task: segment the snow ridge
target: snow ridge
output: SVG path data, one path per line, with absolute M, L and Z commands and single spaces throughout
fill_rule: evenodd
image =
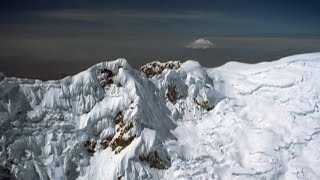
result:
M 125 59 L 100 63 L 74 76 L 70 76 L 60 80 L 46 81 L 13 78 L 0 75 L 0 178 L 33 179 L 249 179 L 320 179 L 320 153 L 320 111 L 319 87 L 318 78 L 320 74 L 320 52 L 287 57 L 270 63 L 248 64 L 232 62 L 220 67 L 208 69 L 203 67 L 196 61 L 179 62 L 171 61 L 165 63 L 153 62 L 144 66 L 138 71 L 132 68 Z
M 163 176 L 163 171 L 150 170 L 149 165 L 138 160 L 150 153 L 157 154 L 158 161 L 162 163 L 160 167 L 169 168 L 171 162 L 162 143 L 168 139 L 175 139 L 171 132 L 176 126 L 172 108 L 168 108 L 165 90 L 166 80 L 162 80 L 163 85 L 147 78 L 144 74 L 132 69 L 125 59 L 119 59 L 115 61 L 100 63 L 72 77 L 67 77 L 61 80 L 44 82 L 37 80 L 6 78 L 1 82 L 1 123 L 4 128 L 1 132 L 2 144 L 1 162 L 3 162 L 3 166 L 9 168 L 18 179 L 60 179 L 64 177 L 68 179 L 86 179 L 90 178 L 99 179 L 106 177 L 123 178 L 151 178 L 156 179 Z M 188 82 L 193 98 L 198 98 L 201 103 L 202 95 L 193 91 L 198 91 L 205 87 L 199 86 L 195 87 L 195 82 Z M 173 74 L 167 73 L 166 79 L 180 73 L 186 78 L 188 74 L 184 71 L 163 69 L 176 72 Z M 113 164 L 108 166 L 108 170 L 104 169 L 106 164 Z M 203 80 L 198 78 L 197 83 Z M 194 104 L 194 109 L 199 105 Z

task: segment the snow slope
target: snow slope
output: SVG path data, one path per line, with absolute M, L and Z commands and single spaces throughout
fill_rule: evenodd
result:
M 270 63 L 248 64 L 230 62 L 218 68 L 205 68 L 195 61 L 162 63 L 156 62 L 145 65 L 140 71 L 132 69 L 125 59 L 100 63 L 74 76 L 54 81 L 45 81 L 13 78 L 0 75 L 0 178 L 35 179 L 320 179 L 320 126 L 319 99 L 320 53 L 314 53 L 287 57 Z

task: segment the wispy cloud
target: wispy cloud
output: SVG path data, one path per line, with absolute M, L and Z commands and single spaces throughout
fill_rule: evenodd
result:
M 79 9 L 66 9 L 64 10 L 59 10 L 39 11 L 35 11 L 29 12 L 30 15 L 44 18 L 55 19 L 63 20 L 82 21 L 96 21 L 101 19 L 106 15 L 102 12 L 98 11 L 87 10 Z
M 221 19 L 225 17 L 225 14 L 216 12 L 210 12 L 192 11 L 172 12 L 167 12 L 147 11 L 143 12 L 135 11 L 120 11 L 118 12 L 119 16 L 131 18 L 150 19 L 178 19 L 191 20 L 210 19 Z
M 90 21 L 92 22 L 97 21 L 102 21 L 107 20 L 112 18 L 138 20 L 191 20 L 200 21 L 237 22 L 251 22 L 255 20 L 251 19 L 238 17 L 235 17 L 231 15 L 219 12 L 194 11 L 167 12 L 159 11 L 145 11 L 123 10 L 115 10 L 99 9 L 95 10 L 77 9 L 67 9 L 63 10 L 39 11 L 29 13 L 35 16 L 47 18 L 52 19 L 69 20 L 74 21 Z

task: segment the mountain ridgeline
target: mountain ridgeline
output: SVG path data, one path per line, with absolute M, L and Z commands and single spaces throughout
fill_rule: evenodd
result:
M 248 64 L 230 62 L 218 68 L 204 68 L 198 62 L 189 60 L 183 63 L 176 61 L 147 63 L 138 70 L 132 68 L 125 59 L 99 63 L 78 74 L 58 80 L 45 81 L 8 77 L 0 73 L 0 179 L 122 179 L 248 179 L 320 179 L 320 163 L 319 153 L 320 141 L 320 99 L 318 78 L 320 74 L 320 53 L 294 55 L 270 63 Z

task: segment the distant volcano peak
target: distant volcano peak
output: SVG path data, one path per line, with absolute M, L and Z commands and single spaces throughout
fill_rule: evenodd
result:
M 205 49 L 212 48 L 216 45 L 209 40 L 205 38 L 200 38 L 190 43 L 186 46 L 187 48 L 198 49 Z

